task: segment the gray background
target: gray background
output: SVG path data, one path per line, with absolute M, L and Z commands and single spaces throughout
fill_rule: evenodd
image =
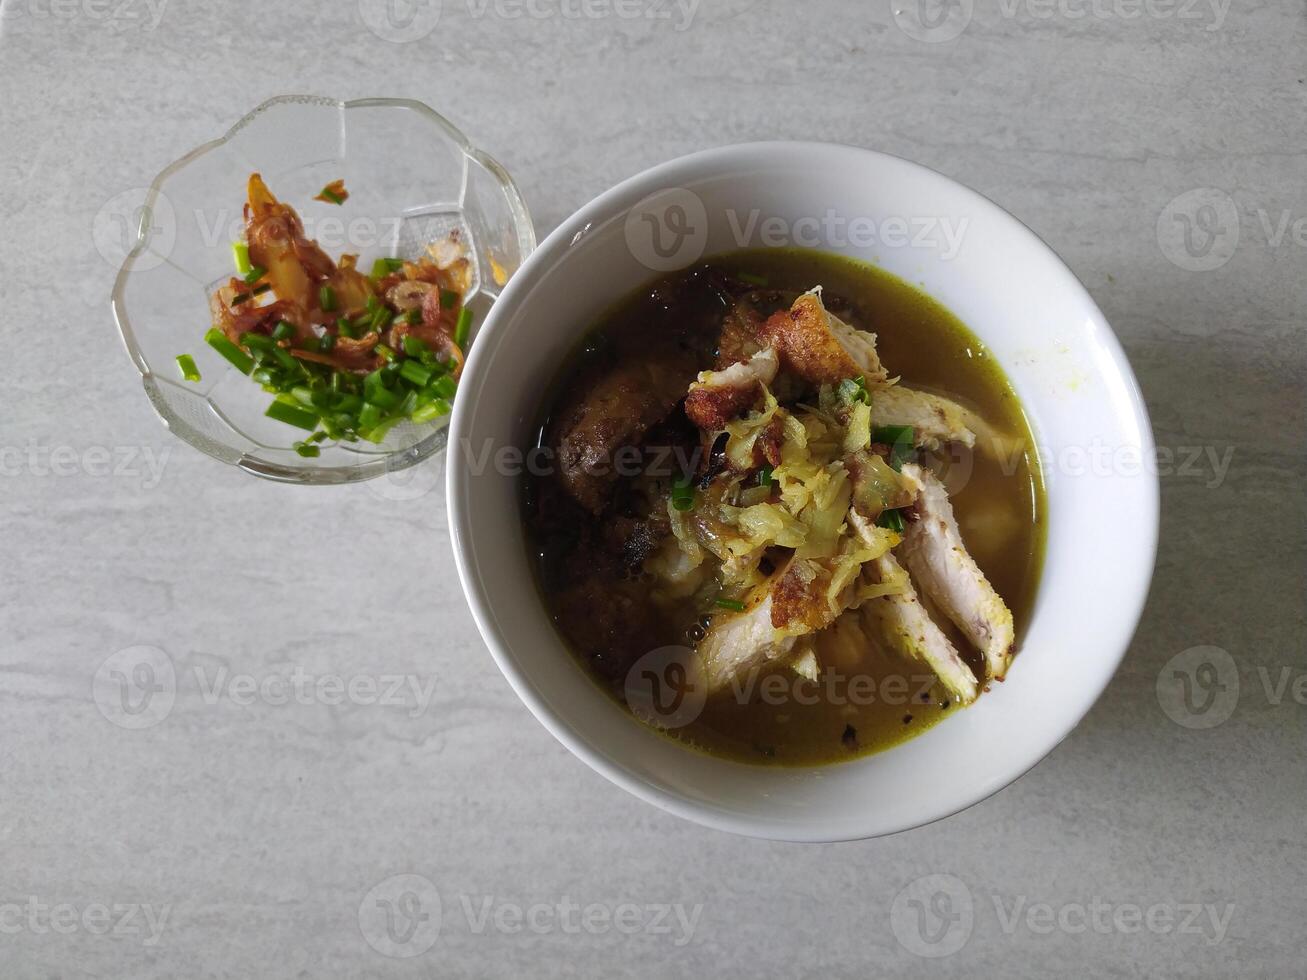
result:
M 604 6 L 572 18 L 546 0 L 521 17 L 517 5 L 446 0 L 436 29 L 409 43 L 381 38 L 364 23 L 382 4 L 166 3 L 158 18 L 139 0 L 5 0 L 0 56 L 3 376 L 0 598 L 0 973 L 7 977 L 498 976 L 1267 976 L 1301 975 L 1305 916 L 1303 715 L 1304 503 L 1304 240 L 1292 223 L 1304 217 L 1304 11 L 1299 3 L 1163 4 L 974 0 L 923 41 L 911 0 L 895 16 L 889 3 L 725 0 L 660 19 L 629 19 Z M 115 249 L 95 236 L 162 167 L 272 94 L 418 97 L 445 113 L 516 175 L 542 235 L 590 197 L 643 167 L 707 146 L 765 137 L 844 141 L 908 156 L 973 186 L 1024 220 L 1065 258 L 1113 322 L 1141 379 L 1160 445 L 1179 455 L 1162 480 L 1162 537 L 1154 586 L 1136 641 L 1108 692 L 1075 733 L 1027 777 L 969 812 L 896 838 L 834 846 L 773 845 L 702 830 L 634 800 L 569 756 L 518 703 L 482 646 L 454 576 L 438 463 L 407 485 L 304 490 L 260 482 L 176 443 L 154 419 L 108 315 Z M 170 713 L 142 731 L 116 726 L 92 697 L 93 677 L 112 654 L 141 645 L 164 650 L 178 678 Z M 298 668 L 309 675 L 434 683 L 430 704 L 274 704 L 204 687 L 239 674 L 262 683 Z M 402 892 L 420 874 L 428 914 L 440 895 L 440 935 L 422 955 L 393 959 L 359 905 Z M 1179 667 L 1207 659 L 1224 684 L 1216 713 L 1187 714 L 1157 692 L 1194 647 Z M 567 901 L 615 915 L 621 902 L 640 906 L 632 934 L 558 918 L 511 932 L 513 908 Z M 908 899 L 937 883 L 955 915 L 933 959 L 914 954 Z M 1182 213 L 1235 250 L 1221 266 L 1176 245 Z M 703 906 L 691 934 L 660 931 L 645 905 Z M 1181 467 L 1185 446 L 1232 460 Z

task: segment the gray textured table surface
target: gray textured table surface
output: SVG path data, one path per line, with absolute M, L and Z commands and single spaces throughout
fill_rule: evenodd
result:
M 1301 4 L 1217 0 L 956 0 L 941 23 L 885 3 L 748 0 L 658 5 L 666 18 L 625 17 L 626 4 L 445 0 L 440 19 L 369 31 L 385 4 L 195 4 L 172 0 L 6 0 L 0 42 L 0 314 L 6 349 L 0 422 L 3 563 L 0 568 L 0 974 L 6 977 L 569 976 L 1301 976 L 1304 947 L 1304 481 L 1306 29 Z M 779 846 L 702 830 L 634 800 L 574 760 L 518 703 L 481 644 L 453 573 L 442 487 L 411 503 L 365 486 L 306 490 L 262 483 L 176 443 L 154 419 L 108 316 L 114 242 L 96 233 L 167 161 L 223 130 L 262 99 L 284 92 L 419 97 L 445 112 L 516 175 L 542 234 L 590 197 L 638 169 L 695 149 L 759 137 L 855 142 L 913 158 L 972 185 L 1016 214 L 1058 250 L 1095 296 L 1124 342 L 1146 393 L 1159 444 L 1176 454 L 1162 478 L 1163 530 L 1156 579 L 1140 631 L 1119 676 L 1077 732 L 1017 784 L 958 817 L 892 838 L 838 846 Z M 164 650 L 177 675 L 171 711 L 148 729 L 115 726 L 92 698 L 92 680 L 112 654 L 142 645 Z M 1227 651 L 1241 687 L 1208 729 L 1175 723 L 1158 701 L 1157 679 L 1172 657 L 1199 645 Z M 440 897 L 440 927 L 419 921 L 400 957 L 358 912 L 366 896 L 395 897 L 395 874 L 422 875 Z M 902 888 L 930 874 L 954 875 L 949 940 L 920 956 L 891 909 Z M 310 678 L 414 678 L 398 706 L 316 695 L 305 705 L 243 691 L 298 670 Z M 304 554 L 293 577 L 268 569 L 265 553 Z M 1165 230 L 1192 219 L 1190 252 Z

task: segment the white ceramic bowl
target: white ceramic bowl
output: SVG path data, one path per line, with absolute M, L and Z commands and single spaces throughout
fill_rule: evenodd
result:
M 504 674 L 531 711 L 575 754 L 619 786 L 680 816 L 723 830 L 772 839 L 824 841 L 871 837 L 922 825 L 981 801 L 1030 769 L 1074 728 L 1106 686 L 1129 645 L 1146 597 L 1156 551 L 1158 496 L 1152 436 L 1144 402 L 1120 345 L 1088 294 L 1057 256 L 1022 224 L 984 197 L 920 165 L 865 149 L 811 143 L 761 143 L 710 150 L 657 166 L 597 197 L 557 228 L 512 278 L 473 346 L 451 425 L 448 473 L 450 523 L 459 573 L 480 631 Z M 922 287 L 958 315 L 984 341 L 1016 387 L 1043 455 L 1048 501 L 1047 554 L 1033 617 L 1005 683 L 997 684 L 978 701 L 897 748 L 830 767 L 790 768 L 745 765 L 696 753 L 648 729 L 603 694 L 564 649 L 539 598 L 527 559 L 512 455 L 486 459 L 485 450 L 528 446 L 543 390 L 579 337 L 608 306 L 665 269 L 687 265 L 700 255 L 785 242 L 821 247 L 872 262 Z

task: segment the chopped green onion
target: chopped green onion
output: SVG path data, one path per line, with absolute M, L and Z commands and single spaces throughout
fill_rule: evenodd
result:
M 283 369 L 292 372 L 296 372 L 299 367 L 299 362 L 282 347 L 274 345 L 269 352 Z
M 379 333 L 386 329 L 390 324 L 394 315 L 388 308 L 382 306 L 373 315 L 369 324 L 369 332 L 374 332 Z
M 201 375 L 192 356 L 188 354 L 178 355 L 176 360 L 184 380 L 191 382 L 198 382 L 202 380 Z
M 324 431 L 319 431 L 314 433 L 305 440 L 306 443 L 319 443 L 323 441 L 327 438 L 327 433 Z
M 423 387 L 430 383 L 434 372 L 413 360 L 405 360 L 400 369 L 400 376 L 418 386 Z
M 336 344 L 336 337 L 328 333 L 322 335 L 318 340 L 318 347 L 320 352 L 324 353 L 328 353 L 332 351 Z
M 341 316 L 336 323 L 337 329 L 340 335 L 348 339 L 357 339 L 358 335 L 358 329 L 357 325 L 346 317 Z
M 252 269 L 249 253 L 249 247 L 247 243 L 239 241 L 234 241 L 231 246 L 236 269 L 239 275 L 243 276 L 248 274 Z
M 458 305 L 460 299 L 460 295 L 458 291 L 447 289 L 441 289 L 439 293 L 439 301 L 442 309 L 450 309 Z
M 852 379 L 846 378 L 839 383 L 837 393 L 840 399 L 845 403 L 850 405 L 857 401 L 867 405 L 871 405 L 871 397 L 866 387 L 865 379 L 862 375 Z
M 376 296 L 370 294 L 367 299 L 365 305 L 365 310 L 369 317 L 382 308 L 382 303 Z
M 758 472 L 758 484 L 761 486 L 771 486 L 773 479 L 773 467 L 769 465 L 763 465 Z
M 390 257 L 378 258 L 373 265 L 370 278 L 374 280 L 379 280 L 402 270 L 404 265 L 404 260 L 400 258 Z
M 394 361 L 398 356 L 394 350 L 387 345 L 382 343 L 378 343 L 373 350 L 388 363 Z
M 322 200 L 327 203 L 342 205 L 346 199 L 327 186 L 317 195 L 317 199 Z
M 904 463 L 910 461 L 914 453 L 915 431 L 912 426 L 900 425 L 890 425 L 874 428 L 871 433 L 871 442 L 890 446 L 890 465 L 896 470 L 900 469 Z
M 405 335 L 402 339 L 402 345 L 406 354 L 410 357 L 419 357 L 430 349 L 421 338 L 411 335 Z
M 336 308 L 336 298 L 335 293 L 332 287 L 328 285 L 322 285 L 319 290 L 319 306 L 325 312 L 333 312 Z
M 420 308 L 414 308 L 404 312 L 397 317 L 397 322 L 412 326 L 417 325 L 422 322 L 422 312 Z
M 430 385 L 428 390 L 437 397 L 447 399 L 452 399 L 457 391 L 457 383 L 453 378 L 446 374 L 435 379 Z
M 274 400 L 269 406 L 265 413 L 267 417 L 311 431 L 317 427 L 318 421 L 317 414 L 280 400 Z
M 876 522 L 878 526 L 889 529 L 897 533 L 903 533 L 905 528 L 905 523 L 901 509 L 891 509 L 883 512 Z
M 473 317 L 471 310 L 465 307 L 460 312 L 457 321 L 454 333 L 454 342 L 461 349 L 466 349 Z
M 278 322 L 271 333 L 272 338 L 278 341 L 290 339 L 295 333 L 295 326 L 288 321 L 283 319 Z
M 406 420 L 404 415 L 396 415 L 385 419 L 362 434 L 365 439 L 376 444 L 383 442 L 390 430 L 396 425 Z
M 262 267 L 254 266 L 243 277 L 245 282 L 250 285 L 257 283 L 268 271 Z
M 205 341 L 214 349 L 234 366 L 244 374 L 249 375 L 254 366 L 254 361 L 250 356 L 233 343 L 218 328 L 210 328 L 205 335 Z
M 264 352 L 270 352 L 276 345 L 274 341 L 266 335 L 252 332 L 246 332 L 241 335 L 241 342 L 244 347 Z
M 758 287 L 764 287 L 768 285 L 768 281 L 765 277 L 754 274 L 743 272 L 737 272 L 736 277 L 742 281 Z
M 449 402 L 441 398 L 437 398 L 418 408 L 412 413 L 411 420 L 416 423 L 423 423 L 448 414 L 451 409 Z
M 745 603 L 735 600 L 719 598 L 715 600 L 715 605 L 722 608 L 738 612 L 743 612 L 745 608 Z
M 231 306 L 237 306 L 247 301 L 253 297 L 259 296 L 267 292 L 271 289 L 271 285 L 266 283 L 246 292 L 237 293 L 233 296 L 231 302 Z
M 319 446 L 306 442 L 296 442 L 294 445 L 295 452 L 302 457 L 309 458 L 315 458 L 320 456 L 320 450 Z
M 358 427 L 360 431 L 372 430 L 381 420 L 382 411 L 380 407 L 370 403 L 364 405 L 359 414 L 358 421 Z
M 694 488 L 690 477 L 682 477 L 675 481 L 672 488 L 671 501 L 674 508 L 679 511 L 683 512 L 691 510 L 694 505 Z
M 403 395 L 390 389 L 385 382 L 384 368 L 372 372 L 365 377 L 363 398 L 366 403 L 382 409 L 394 408 L 402 401 Z

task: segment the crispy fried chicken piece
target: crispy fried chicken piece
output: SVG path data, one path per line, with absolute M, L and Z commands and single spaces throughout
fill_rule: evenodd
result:
M 775 350 L 769 347 L 751 356 L 749 360 L 736 363 L 724 370 L 701 372 L 686 394 L 685 413 L 698 428 L 710 431 L 722 430 L 730 421 L 753 405 L 762 394 L 763 388 L 774 380 L 779 369 L 779 360 Z
M 902 552 L 913 577 L 941 610 L 982 654 L 988 676 L 1002 681 L 1011 658 L 1015 635 L 1012 614 L 965 548 L 945 488 L 934 475 L 915 464 L 906 464 L 901 472 L 920 487 L 916 505 L 917 519 L 910 522 L 905 532 Z
M 560 480 L 569 493 L 591 513 L 600 513 L 619 475 L 616 454 L 625 447 L 638 445 L 648 430 L 668 416 L 684 396 L 685 378 L 694 372 L 694 362 L 676 351 L 639 360 L 628 360 L 599 378 L 595 383 L 577 388 L 579 394 L 558 419 L 551 442 L 557 447 Z
M 764 318 L 745 300 L 737 300 L 723 319 L 719 336 L 716 363 L 718 369 L 724 369 L 733 364 L 748 360 L 766 345 L 760 338 Z
M 765 322 L 760 329 L 763 340 L 778 348 L 783 368 L 813 384 L 836 384 L 843 379 L 861 376 L 869 383 L 887 380 L 888 376 L 876 353 L 874 334 L 858 330 L 828 312 L 822 301 L 820 286 L 798 297 L 789 310 L 776 313 Z

